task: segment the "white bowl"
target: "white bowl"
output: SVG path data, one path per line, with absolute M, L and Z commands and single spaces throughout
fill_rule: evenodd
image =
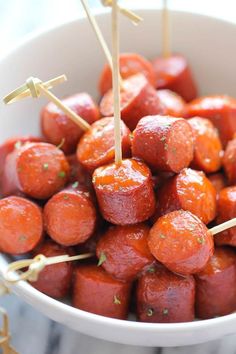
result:
M 88 91 L 96 98 L 98 77 L 105 60 L 92 31 L 86 19 L 81 19 L 63 25 L 28 40 L 0 61 L 0 98 L 17 86 L 21 84 L 30 76 L 36 76 L 43 80 L 47 80 L 63 73 L 67 74 L 69 82 L 53 90 L 60 96 L 82 91 Z M 106 340 L 127 344 L 147 346 L 180 346 L 205 342 L 236 332 L 236 314 L 208 320 L 189 323 L 167 324 L 151 324 L 111 319 L 82 311 L 55 300 L 39 292 L 25 282 L 21 282 L 11 288 L 17 295 L 49 317 L 83 333 Z M 235 24 L 196 14 L 180 12 L 174 12 L 172 16 L 173 30 L 173 51 L 183 53 L 189 59 L 202 94 L 211 93 L 225 93 L 236 96 L 235 74 L 236 50 L 234 45 L 236 35 L 236 28 Z M 152 59 L 160 52 L 160 12 L 153 9 L 139 10 L 145 21 L 136 28 L 125 19 L 121 18 L 121 51 L 138 52 Z M 1 102 L 0 141 L 15 134 L 39 134 L 39 110 L 45 103 L 44 99 L 29 99 L 6 107 Z M 109 15 L 101 14 L 97 18 L 106 37 L 110 40 L 110 30 Z M 7 265 L 8 259 L 0 255 L 0 269 L 4 270 Z

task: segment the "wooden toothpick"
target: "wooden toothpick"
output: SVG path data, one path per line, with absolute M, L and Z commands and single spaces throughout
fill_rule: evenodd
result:
M 66 80 L 66 75 L 62 75 L 58 77 L 48 81 L 44 83 L 37 78 L 31 77 L 27 79 L 25 84 L 19 87 L 10 93 L 6 96 L 5 96 L 3 100 L 5 104 L 8 104 L 30 96 L 34 98 L 38 98 L 42 94 L 45 96 L 59 108 L 76 124 L 83 130 L 86 131 L 90 128 L 90 125 L 81 117 L 73 111 L 68 107 L 60 100 L 53 94 L 48 89 Z
M 40 273 L 46 266 L 65 262 L 69 262 L 79 260 L 86 259 L 91 257 L 94 255 L 91 253 L 87 253 L 74 256 L 64 255 L 52 257 L 47 257 L 41 254 L 36 256 L 32 259 L 25 259 L 13 262 L 9 264 L 7 268 L 3 274 L 4 280 L 10 283 L 14 283 L 18 282 L 22 280 L 36 281 Z M 25 268 L 29 269 L 23 272 L 20 271 Z
M 230 228 L 236 226 L 236 218 L 234 218 L 232 219 L 227 221 L 221 224 L 214 227 L 209 230 L 212 234 L 213 235 L 217 234 Z
M 120 96 L 119 73 L 119 28 L 118 11 L 117 0 L 113 0 L 112 5 L 112 57 L 113 69 L 112 82 L 113 90 L 114 120 L 114 124 L 115 146 L 115 162 L 118 166 L 122 161 L 122 153 L 121 130 L 121 125 L 120 102 Z
M 164 58 L 168 58 L 171 54 L 170 35 L 170 16 L 168 6 L 168 0 L 163 0 L 162 17 L 162 55 Z

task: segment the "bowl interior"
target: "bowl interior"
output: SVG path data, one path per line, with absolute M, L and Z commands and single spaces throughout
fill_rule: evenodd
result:
M 68 78 L 68 82 L 53 90 L 59 97 L 78 92 L 87 92 L 98 99 L 97 85 L 99 74 L 105 61 L 103 54 L 86 19 L 82 18 L 41 34 L 28 40 L 0 61 L 0 76 L 3 83 L 0 87 L 0 98 L 23 83 L 30 76 L 36 76 L 44 81 L 65 73 Z M 24 281 L 12 287 L 15 292 L 29 303 L 53 319 L 84 333 L 97 337 L 126 344 L 157 346 L 170 346 L 194 344 L 214 339 L 224 335 L 234 333 L 236 329 L 236 315 L 234 314 L 215 319 L 190 323 L 176 324 L 156 324 L 138 323 L 111 319 L 80 311 L 40 293 Z M 231 23 L 200 15 L 182 12 L 173 12 L 171 16 L 172 24 L 172 42 L 173 52 L 183 53 L 189 60 L 201 94 L 223 93 L 236 96 L 236 87 L 233 73 L 236 60 L 236 51 L 233 45 L 236 34 L 236 26 Z M 126 52 L 136 52 L 142 54 L 148 58 L 153 58 L 160 53 L 161 43 L 161 19 L 159 10 L 151 9 L 139 9 L 139 14 L 145 19 L 138 27 L 134 26 L 126 19 L 121 16 L 121 51 Z M 29 99 L 7 106 L 0 103 L 1 116 L 0 127 L 0 143 L 9 136 L 24 134 L 39 134 L 39 113 L 41 108 L 47 101 L 43 98 L 38 99 Z M 110 43 L 110 16 L 105 13 L 98 16 L 99 24 L 108 42 Z M 0 270 L 4 269 L 10 259 L 2 255 L 0 259 Z

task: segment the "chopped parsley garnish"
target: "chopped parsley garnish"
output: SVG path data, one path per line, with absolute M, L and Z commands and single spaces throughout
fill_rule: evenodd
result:
M 58 173 L 58 177 L 63 178 L 65 178 L 66 174 L 65 171 L 61 171 Z
M 43 169 L 46 170 L 48 170 L 49 165 L 47 164 L 49 163 L 44 163 L 43 165 Z
M 149 267 L 147 271 L 150 273 L 154 273 L 155 272 L 155 268 L 156 267 L 153 266 Z
M 160 234 L 160 236 L 159 237 L 163 239 L 167 238 L 166 237 L 164 234 Z
M 113 302 L 115 303 L 113 304 L 120 305 L 121 303 L 121 302 L 119 298 L 115 295 L 114 298 Z
M 169 312 L 167 308 L 164 308 L 162 312 L 163 312 L 163 315 L 168 315 L 168 311 Z
M 22 142 L 21 141 L 17 141 L 14 146 L 17 150 L 18 149 L 22 146 Z
M 154 311 L 152 308 L 149 308 L 146 313 L 148 317 L 151 317 L 153 315 Z
M 201 238 L 199 237 L 198 236 L 197 241 L 199 244 L 204 244 L 205 242 L 204 238 Z
M 105 253 L 103 252 L 101 252 L 97 266 L 101 266 L 106 260 L 107 259 Z
M 74 189 L 78 187 L 79 184 L 77 180 L 76 183 L 75 181 L 72 185 L 72 189 L 73 187 Z

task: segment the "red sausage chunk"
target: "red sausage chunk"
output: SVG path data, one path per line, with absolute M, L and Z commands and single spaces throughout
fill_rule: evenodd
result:
M 213 253 L 214 246 L 213 237 L 206 227 L 196 216 L 189 212 L 181 210 L 178 210 L 165 215 L 159 218 L 152 228 L 149 235 L 148 243 L 150 250 L 154 257 L 172 271 L 181 274 L 191 274 L 196 273 L 202 270 Z
M 123 88 L 121 91 L 121 118 L 129 128 L 131 130 L 135 129 L 138 122 L 141 118 L 148 115 L 162 114 L 166 111 L 157 96 L 156 91 L 142 74 L 137 74 L 123 81 Z M 112 90 L 109 90 L 103 97 L 100 103 L 100 111 L 102 116 L 110 117 L 114 115 L 113 100 L 113 95 Z
M 37 281 L 30 283 L 33 287 L 47 295 L 58 299 L 66 297 L 69 293 L 71 286 L 73 271 L 73 266 L 72 262 L 64 262 L 60 263 L 47 266 L 41 271 L 38 277 Z M 52 257 L 64 255 L 71 255 L 71 251 L 60 246 L 52 241 L 47 241 L 36 249 L 34 253 L 37 254 L 41 254 L 47 257 Z
M 16 254 L 24 254 L 34 249 L 42 238 L 43 230 L 42 210 L 34 203 L 26 199 L 20 197 L 12 196 L 0 200 L 0 248 L 2 252 L 15 255 Z
M 55 104 L 50 102 L 43 109 L 41 113 L 41 121 L 42 131 L 48 142 L 58 146 L 64 139 L 64 142 L 61 148 L 67 154 L 71 154 L 75 152 L 77 144 L 84 131 L 77 125 L 58 108 Z M 99 112 L 98 108 L 92 99 L 91 96 L 86 93 L 79 93 L 61 100 L 69 108 L 80 116 L 90 124 L 99 119 Z
M 197 97 L 197 89 L 191 72 L 187 62 L 186 58 L 180 55 L 173 55 L 166 58 L 162 57 L 158 57 L 153 61 L 153 65 L 156 77 L 156 89 L 168 89 L 173 91 L 182 96 L 184 100 L 188 102 Z
M 216 316 L 221 316 L 226 315 L 236 310 L 236 256 L 234 251 L 230 249 L 222 247 L 223 248 L 216 248 L 214 253 L 203 270 L 195 276 L 196 282 L 196 313 L 197 317 L 204 319 L 212 318 Z
M 196 215 L 201 221 L 207 224 L 215 218 L 216 214 L 216 190 L 212 184 L 203 172 L 193 170 L 189 168 L 184 169 L 177 175 L 168 179 L 164 185 L 157 192 L 157 200 L 156 217 L 166 214 L 172 211 L 181 209 L 189 211 Z
M 46 199 L 50 197 L 64 186 L 69 176 L 69 165 L 63 152 L 53 145 L 45 143 L 27 143 L 18 149 L 15 149 L 12 153 L 7 156 L 4 169 L 2 183 L 2 188 L 4 196 L 17 193 L 18 191 L 22 192 L 31 197 L 38 199 Z
M 95 169 L 106 164 L 113 162 L 115 157 L 114 126 L 114 117 L 104 118 L 94 123 L 88 131 L 84 134 L 79 143 L 77 149 L 77 157 L 79 161 L 88 171 L 92 173 Z M 131 153 L 130 131 L 121 120 L 122 148 L 122 152 L 124 157 L 129 157 Z
M 155 85 L 155 75 L 154 70 L 151 63 L 146 59 L 140 55 L 133 53 L 124 53 L 120 55 L 120 71 L 122 79 L 126 79 L 131 76 L 136 74 L 141 73 L 145 76 L 148 82 L 153 86 Z M 103 69 L 99 81 L 99 90 L 102 97 L 108 90 L 112 88 L 112 75 L 110 67 L 107 63 Z
M 172 323 L 193 321 L 194 317 L 195 289 L 195 282 L 192 275 L 184 277 L 173 273 L 160 266 L 156 268 L 153 268 L 153 272 L 147 272 L 139 278 L 137 289 L 137 307 L 138 319 L 143 322 L 160 323 Z
M 225 177 L 224 174 L 219 172 L 220 173 L 216 173 L 209 175 L 208 174 L 208 178 L 214 187 L 217 193 L 217 199 L 218 201 L 220 191 L 227 186 L 227 182 Z
M 219 96 L 215 95 L 213 96 L 207 96 L 198 98 L 191 102 L 186 106 L 186 117 L 193 117 L 197 116 L 207 118 L 213 123 L 218 130 L 222 144 L 225 147 L 228 141 L 232 139 L 234 134 L 236 131 L 236 99 L 223 95 Z
M 217 224 L 220 224 L 231 219 L 236 217 L 236 186 L 231 186 L 233 187 L 228 187 L 221 190 L 219 194 L 218 205 L 218 209 Z M 214 238 L 217 245 L 227 245 L 236 246 L 236 227 L 232 227 L 218 234 L 216 234 Z
M 172 91 L 167 89 L 163 89 L 161 90 L 157 90 L 157 95 L 159 99 L 165 108 L 166 110 L 166 114 L 170 116 L 177 117 L 182 117 L 184 116 L 185 108 L 186 103 L 182 97 L 175 92 Z
M 190 166 L 194 169 L 201 170 L 207 173 L 212 173 L 218 171 L 221 167 L 223 153 L 222 146 L 217 130 L 211 122 L 210 120 L 199 117 L 195 117 L 188 120 L 188 121 L 192 128 L 194 135 L 194 158 Z
M 52 239 L 58 243 L 65 246 L 72 246 L 84 242 L 93 234 L 96 223 L 96 210 L 94 206 L 89 192 L 79 187 L 68 187 L 53 196 L 46 204 L 44 210 L 44 217 L 45 229 Z
M 97 245 L 96 254 L 99 259 L 105 259 L 102 266 L 108 273 L 122 280 L 133 280 L 143 268 L 151 264 L 155 260 L 151 254 L 147 244 L 147 237 L 149 233 L 149 227 L 144 224 L 135 224 L 137 225 L 120 226 L 110 227 L 108 231 L 100 239 Z
M 148 116 L 141 119 L 133 133 L 132 150 L 133 156 L 143 160 L 155 171 L 166 171 L 178 173 L 184 168 L 188 166 L 193 158 L 193 136 L 191 127 L 185 119 L 166 116 Z
M 105 220 L 117 225 L 135 224 L 146 220 L 155 212 L 155 199 L 151 175 L 150 171 L 146 165 L 135 160 L 129 159 L 125 159 L 120 165 L 112 164 L 96 169 L 93 175 L 93 183 L 101 212 Z
M 236 139 L 234 138 L 233 140 L 229 141 L 226 147 L 226 148 L 223 159 L 223 165 L 225 172 L 226 175 L 229 182 L 229 184 L 236 184 Z
M 105 272 L 102 268 L 95 265 L 88 266 L 80 266 L 76 269 L 75 273 L 73 295 L 73 306 L 85 311 L 108 317 L 120 319 L 126 319 L 128 314 L 128 310 L 130 294 L 130 284 L 114 278 Z

